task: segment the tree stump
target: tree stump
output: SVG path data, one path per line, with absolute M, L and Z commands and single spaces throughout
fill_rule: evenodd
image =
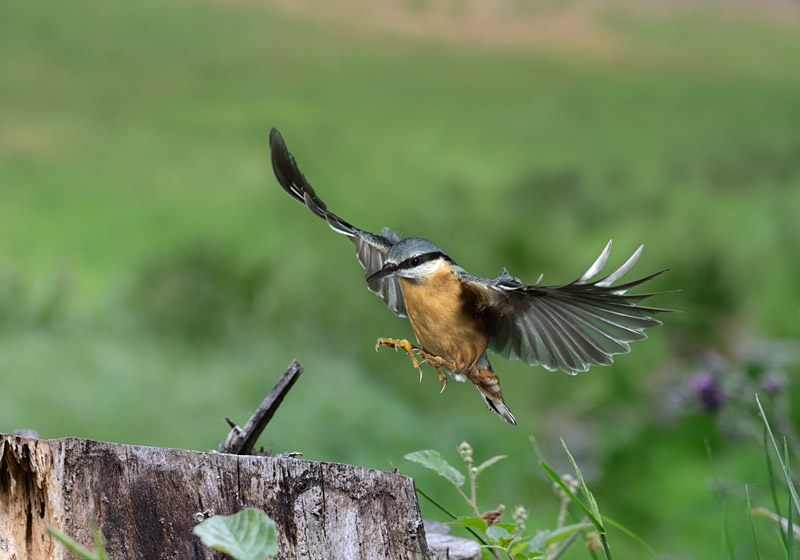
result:
M 67 550 L 47 535 L 46 526 L 53 526 L 91 549 L 90 518 L 94 518 L 108 543 L 107 550 L 111 559 L 223 559 L 223 554 L 205 548 L 192 532 L 192 527 L 210 515 L 234 513 L 248 507 L 263 509 L 277 524 L 281 559 L 430 559 L 413 480 L 398 474 L 335 463 L 313 462 L 289 458 L 238 455 L 115 444 L 72 438 L 42 440 L 0 434 L 0 558 L 9 560 L 68 559 Z

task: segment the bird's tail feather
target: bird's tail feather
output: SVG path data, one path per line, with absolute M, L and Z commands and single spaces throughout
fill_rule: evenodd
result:
M 517 424 L 516 420 L 508 407 L 502 397 L 496 397 L 488 395 L 484 391 L 480 386 L 477 386 L 483 400 L 489 410 L 497 414 L 505 421 L 513 425 Z
M 498 378 L 494 373 L 484 353 L 484 355 L 473 371 L 468 375 L 470 379 L 475 385 L 488 409 L 498 415 L 505 421 L 516 426 L 516 421 L 513 415 L 503 399 Z

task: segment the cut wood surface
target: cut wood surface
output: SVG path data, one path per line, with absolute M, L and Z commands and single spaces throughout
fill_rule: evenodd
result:
M 0 434 L 0 558 L 10 560 L 69 559 L 67 551 L 47 535 L 46 526 L 53 526 L 91 549 L 90 517 L 97 520 L 111 559 L 189 559 L 224 558 L 223 554 L 206 549 L 192 532 L 192 527 L 210 515 L 235 513 L 249 506 L 264 510 L 278 525 L 280 558 L 317 559 L 430 559 L 413 480 L 398 474 L 342 464 L 318 462 L 279 457 L 247 456 L 117 444 L 72 438 L 43 440 Z

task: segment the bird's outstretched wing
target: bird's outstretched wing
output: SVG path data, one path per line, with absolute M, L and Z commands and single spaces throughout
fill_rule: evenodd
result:
M 382 268 L 388 248 L 400 240 L 399 235 L 387 228 L 381 229 L 381 235 L 376 235 L 359 229 L 329 211 L 323 201 L 318 198 L 315 192 L 299 169 L 293 156 L 288 150 L 279 131 L 273 127 L 270 134 L 271 160 L 276 177 L 283 190 L 293 198 L 306 206 L 315 214 L 324 219 L 333 230 L 349 237 L 355 245 L 358 260 L 365 269 L 365 279 Z M 406 312 L 399 278 L 390 277 L 368 283 L 369 290 L 381 297 L 390 309 L 397 315 L 405 318 Z
M 642 251 L 642 246 L 616 271 L 599 280 L 591 281 L 605 265 L 611 248 L 611 240 L 589 270 L 574 281 L 563 286 L 541 286 L 541 276 L 535 285 L 526 285 L 505 270 L 498 278 L 490 279 L 462 275 L 463 286 L 474 294 L 478 311 L 487 313 L 490 319 L 490 349 L 511 360 L 520 359 L 531 365 L 539 364 L 552 371 L 560 368 L 571 374 L 588 370 L 591 365 L 607 365 L 613 363 L 612 355 L 631 351 L 628 342 L 645 339 L 644 329 L 662 324 L 651 316 L 667 310 L 637 305 L 643 300 L 655 294 L 628 295 L 627 290 L 646 282 L 664 271 L 630 282 L 613 286 L 637 261 Z

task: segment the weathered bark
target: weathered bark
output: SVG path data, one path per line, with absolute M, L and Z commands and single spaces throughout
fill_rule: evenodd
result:
M 225 441 L 220 444 L 218 452 L 240 455 L 247 455 L 252 454 L 256 442 L 288 392 L 303 372 L 303 368 L 299 361 L 293 360 L 292 362 L 262 403 L 256 410 L 246 424 L 244 428 L 240 428 L 227 417 L 226 418 L 232 428 Z
M 46 526 L 51 525 L 91 548 L 89 518 L 95 518 L 108 543 L 108 552 L 113 560 L 134 559 L 222 558 L 222 554 L 206 549 L 192 533 L 192 527 L 208 515 L 234 513 L 250 506 L 264 510 L 276 523 L 279 535 L 280 558 L 329 559 L 429 559 L 428 551 L 413 480 L 402 475 L 342 464 L 313 462 L 294 459 L 235 455 L 124 445 L 77 439 L 37 440 L 8 435 L 0 435 L 0 558 L 12 560 L 67 559 L 67 551 L 48 536 Z

